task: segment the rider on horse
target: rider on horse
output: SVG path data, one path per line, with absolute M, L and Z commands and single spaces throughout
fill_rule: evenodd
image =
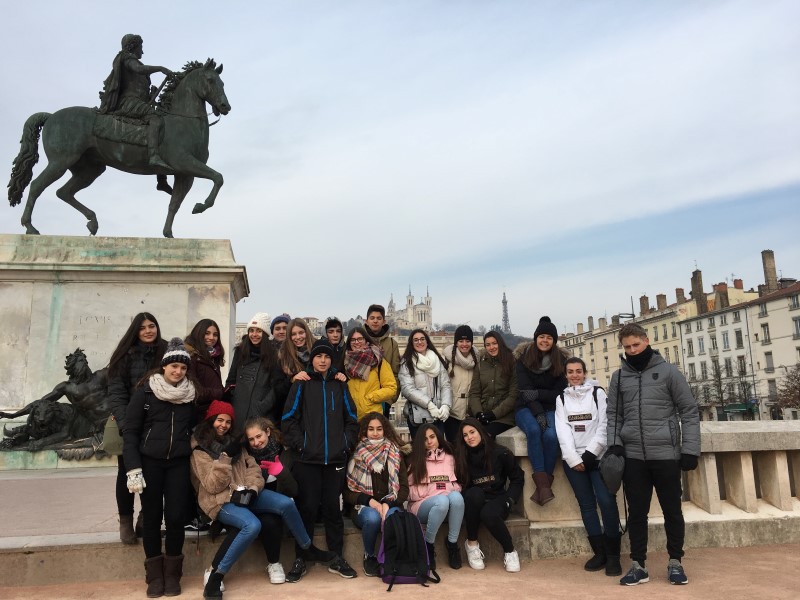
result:
M 122 49 L 114 59 L 111 72 L 104 82 L 104 88 L 100 95 L 101 103 L 98 113 L 144 120 L 148 123 L 147 136 L 148 158 L 150 166 L 170 168 L 159 155 L 158 150 L 162 119 L 156 112 L 153 103 L 158 90 L 150 84 L 149 74 L 160 72 L 169 77 L 174 73 L 165 67 L 144 65 L 139 59 L 143 56 L 143 41 L 140 35 L 126 34 L 122 39 Z

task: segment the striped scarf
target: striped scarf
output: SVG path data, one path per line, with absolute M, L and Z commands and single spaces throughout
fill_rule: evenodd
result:
M 400 487 L 399 477 L 400 451 L 398 447 L 386 439 L 380 444 L 371 444 L 367 439 L 360 441 L 356 448 L 348 470 L 347 478 L 348 488 L 352 491 L 372 495 L 373 491 L 372 482 L 372 472 L 381 473 L 385 464 L 388 468 L 389 482 L 389 493 L 382 499 L 376 500 L 396 500 Z

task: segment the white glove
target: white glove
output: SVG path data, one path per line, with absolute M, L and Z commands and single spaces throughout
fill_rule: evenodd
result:
M 439 409 L 436 404 L 432 401 L 430 401 L 427 406 L 427 410 L 431 415 L 433 419 L 438 419 L 440 413 Z
M 450 412 L 450 407 L 447 405 L 442 405 L 439 409 L 439 417 L 443 422 L 447 420 L 449 418 Z
M 146 486 L 141 467 L 136 469 L 133 469 L 127 472 L 127 487 L 130 493 L 137 493 L 141 494 Z

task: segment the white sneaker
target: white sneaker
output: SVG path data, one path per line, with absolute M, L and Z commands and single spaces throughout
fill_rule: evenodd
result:
M 517 551 L 512 551 L 514 552 L 504 554 L 504 564 L 506 572 L 520 572 L 520 566 L 519 559 Z
M 204 587 L 208 582 L 209 579 L 212 572 L 212 567 L 209 567 L 209 568 L 205 570 L 203 579 Z M 220 582 L 220 591 L 223 592 L 225 591 L 224 582 Z
M 286 579 L 284 571 L 281 563 L 269 563 L 267 567 L 267 571 L 271 584 L 281 584 L 285 583 Z
M 481 570 L 485 569 L 484 559 L 484 555 L 480 549 L 479 544 L 476 543 L 474 546 L 470 545 L 468 541 L 465 541 L 465 548 L 469 565 L 472 569 Z

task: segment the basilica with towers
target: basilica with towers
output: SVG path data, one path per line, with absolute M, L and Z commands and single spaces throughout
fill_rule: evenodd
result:
M 419 328 L 429 332 L 433 329 L 432 312 L 432 299 L 429 294 L 429 291 L 426 287 L 426 296 L 422 298 L 422 302 L 415 304 L 413 296 L 409 285 L 409 291 L 406 297 L 406 305 L 398 308 L 395 303 L 392 295 L 388 304 L 386 314 L 386 319 L 393 330 L 411 330 Z

